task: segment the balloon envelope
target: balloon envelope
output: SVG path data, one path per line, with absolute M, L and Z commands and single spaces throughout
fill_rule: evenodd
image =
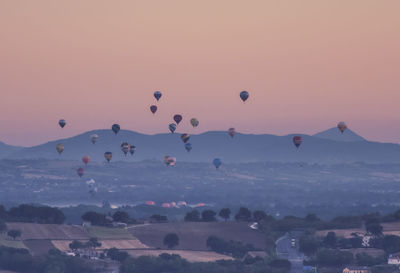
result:
M 90 161 L 90 157 L 87 155 L 83 156 L 82 159 L 83 163 L 88 164 Z
M 337 126 L 341 133 L 343 133 L 347 128 L 347 126 L 345 122 L 339 122 Z
M 182 116 L 178 114 L 176 114 L 176 116 L 175 114 L 173 118 L 177 125 L 178 124 L 181 122 L 182 118 Z
M 134 154 L 136 150 L 136 146 L 132 145 L 131 144 L 129 151 L 132 156 Z
M 301 136 L 294 136 L 293 138 L 293 142 L 297 149 L 298 148 L 300 148 L 298 147 L 302 144 L 302 140 L 303 141 Z
M 213 164 L 216 168 L 217 169 L 221 166 L 222 162 L 219 158 L 215 158 L 213 161 Z
M 118 124 L 113 124 L 111 130 L 112 128 L 112 130 L 116 135 L 120 130 L 120 125 Z
M 58 143 L 60 144 L 57 144 L 56 149 L 59 154 L 61 154 L 64 150 L 64 145 L 62 143 Z
M 104 156 L 107 161 L 107 162 L 111 162 L 110 161 L 112 158 L 112 152 L 106 152 L 105 151 Z
M 64 119 L 60 119 L 59 122 L 59 126 L 62 128 L 64 128 L 65 124 L 66 126 L 66 121 Z
M 95 144 L 99 137 L 97 134 L 92 134 L 90 137 L 91 142 L 94 144 Z
M 123 142 L 121 145 L 121 149 L 124 154 L 127 155 L 128 151 L 129 153 L 130 148 L 130 144 L 126 142 Z
M 195 118 L 192 118 L 190 121 L 190 122 L 193 127 L 197 127 L 199 125 L 199 121 Z
M 174 133 L 177 127 L 176 124 L 172 123 L 170 124 L 169 125 L 169 130 L 172 132 L 170 133 Z
M 77 171 L 78 176 L 81 177 L 82 177 L 84 173 L 84 169 L 82 168 L 78 168 Z
M 233 138 L 236 133 L 235 128 L 229 128 L 228 130 L 228 134 Z
M 192 148 L 192 144 L 190 143 L 185 143 L 185 150 L 186 148 L 187 152 L 190 152 Z
M 243 91 L 240 93 L 240 97 L 244 103 L 249 97 L 249 93 L 247 91 Z
M 188 143 L 186 142 L 190 139 L 190 135 L 185 133 L 186 134 L 182 134 L 181 137 L 181 138 L 184 143 Z
M 150 107 L 150 111 L 154 114 L 155 114 L 157 110 L 157 106 L 155 105 L 151 105 Z
M 162 96 L 162 93 L 159 91 L 155 91 L 154 93 L 154 97 L 155 97 L 158 102 L 159 100 Z

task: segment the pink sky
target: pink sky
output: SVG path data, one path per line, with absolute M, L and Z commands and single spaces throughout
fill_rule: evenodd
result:
M 174 113 L 181 113 L 184 117 L 180 131 L 192 133 L 236 127 L 239 132 L 280 134 L 299 133 L 312 134 L 331 127 L 343 120 L 354 130 L 370 140 L 400 142 L 400 0 L 305 1 L 233 0 L 204 0 L 200 1 L 176 0 L 109 1 L 103 0 L 70 1 L 38 0 L 32 1 L 4 0 L 0 4 L 0 140 L 9 144 L 32 145 L 98 128 L 109 128 L 114 121 L 120 123 L 122 128 L 147 133 L 167 132 Z M 155 90 L 162 90 L 164 95 L 159 104 L 159 110 L 154 117 L 148 108 L 154 101 L 152 94 Z M 241 90 L 248 90 L 252 96 L 246 104 L 241 103 L 238 95 Z M 200 125 L 196 130 L 192 130 L 188 120 L 193 117 L 199 118 Z M 68 123 L 63 131 L 58 127 L 57 120 L 64 117 Z

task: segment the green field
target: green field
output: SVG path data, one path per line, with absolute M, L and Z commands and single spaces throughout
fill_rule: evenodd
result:
M 96 237 L 99 239 L 133 239 L 132 235 L 125 229 L 119 228 L 108 228 L 104 227 L 92 226 L 93 227 L 88 227 L 87 230 L 90 236 L 92 237 Z
M 27 248 L 22 241 L 18 240 L 13 240 L 2 238 L 0 238 L 0 246 L 3 246 L 15 248 L 22 248 L 27 249 Z

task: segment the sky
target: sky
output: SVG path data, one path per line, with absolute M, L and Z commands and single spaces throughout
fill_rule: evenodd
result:
M 283 135 L 293 133 L 313 134 L 335 126 L 340 121 L 345 121 L 351 129 L 370 140 L 400 143 L 400 15 L 400 0 L 347 0 L 327 1 L 315 0 L 293 1 L 251 0 L 247 1 L 227 0 L 141 0 L 67 0 L 37 0 L 33 1 L 1 0 L 0 5 L 0 141 L 10 144 L 28 146 L 78 134 L 93 129 L 110 128 L 113 123 L 119 123 L 122 128 L 150 134 L 166 132 L 174 114 L 182 114 L 184 118 L 178 132 L 199 133 L 210 130 L 227 130 L 230 126 L 243 133 L 265 133 Z M 148 108 L 156 102 L 152 93 L 160 89 L 164 95 L 157 104 L 159 109 L 153 116 Z M 250 98 L 245 104 L 238 98 L 241 90 L 249 90 Z M 201 123 L 196 129 L 190 128 L 189 119 L 195 116 Z M 61 130 L 57 124 L 60 118 L 67 119 L 67 126 Z

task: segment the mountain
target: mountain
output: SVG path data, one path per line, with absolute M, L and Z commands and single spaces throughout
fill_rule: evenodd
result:
M 224 162 L 256 162 L 261 161 L 327 163 L 354 162 L 379 163 L 400 163 L 400 146 L 396 144 L 383 143 L 364 141 L 337 141 L 314 136 L 302 135 L 303 143 L 298 150 L 293 144 L 292 139 L 294 135 L 280 136 L 265 134 L 256 135 L 252 134 L 236 134 L 234 138 L 230 138 L 227 132 L 213 131 L 191 136 L 190 141 L 193 147 L 190 153 L 186 152 L 184 145 L 180 138 L 180 134 L 163 134 L 147 135 L 122 129 L 116 136 L 111 130 L 94 130 L 69 138 L 63 139 L 32 147 L 24 148 L 9 154 L 7 158 L 32 159 L 43 158 L 47 159 L 80 160 L 83 155 L 88 155 L 95 161 L 104 162 L 104 151 L 111 151 L 113 155 L 112 162 L 121 161 L 163 160 L 164 156 L 168 155 L 176 157 L 179 162 L 210 162 L 218 156 Z M 124 156 L 120 149 L 121 143 L 126 141 L 138 147 L 135 154 Z M 58 155 L 55 148 L 58 143 L 64 143 L 65 149 L 62 155 Z M 92 144 L 89 139 L 91 134 L 98 134 L 99 138 L 97 144 Z
M 0 141 L 0 158 L 4 158 L 22 149 L 24 148 L 16 146 L 8 145 Z
M 362 137 L 353 131 L 349 129 L 345 130 L 342 134 L 337 127 L 333 128 L 329 129 L 313 135 L 315 137 L 332 140 L 339 141 L 351 142 L 358 141 L 366 141 L 366 139 Z

